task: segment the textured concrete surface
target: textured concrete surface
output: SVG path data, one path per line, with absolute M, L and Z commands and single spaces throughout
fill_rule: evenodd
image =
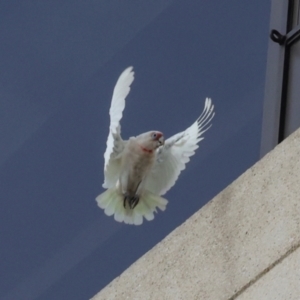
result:
M 286 257 L 277 265 L 258 281 L 246 290 L 237 300 L 255 300 L 259 299 L 270 300 L 300 300 L 300 248 L 296 248 L 298 249 Z
M 131 266 L 122 274 L 96 295 L 92 300 L 109 299 L 209 299 L 217 300 L 250 299 L 246 295 L 252 291 L 253 299 L 269 299 L 256 296 L 260 293 L 255 291 L 255 287 L 263 286 L 265 278 L 269 278 L 269 290 L 272 289 L 272 280 L 278 273 L 277 284 L 286 284 L 280 278 L 284 276 L 289 277 L 290 282 L 288 288 L 300 283 L 296 263 L 294 268 L 289 268 L 293 260 L 292 256 L 298 255 L 300 237 L 300 131 L 298 130 L 218 195 L 204 207 Z

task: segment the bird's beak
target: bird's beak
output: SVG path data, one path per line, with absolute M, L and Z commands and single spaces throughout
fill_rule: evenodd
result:
M 158 140 L 160 146 L 163 145 L 164 145 L 164 136 L 162 135 Z

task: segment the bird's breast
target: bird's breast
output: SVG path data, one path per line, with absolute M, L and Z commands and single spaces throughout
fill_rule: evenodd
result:
M 151 169 L 153 165 L 155 157 L 155 153 L 151 153 L 143 151 L 139 146 L 139 145 L 133 142 L 129 142 L 127 148 L 124 152 L 122 159 L 123 170 L 124 170 L 132 180 L 142 180 L 147 174 Z

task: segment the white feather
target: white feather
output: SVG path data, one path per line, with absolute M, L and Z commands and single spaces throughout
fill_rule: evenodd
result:
M 123 222 L 127 224 L 141 225 L 144 217 L 149 221 L 154 219 L 154 213 L 157 212 L 156 207 L 157 207 L 164 211 L 168 202 L 167 200 L 159 196 L 154 195 L 146 190 L 138 205 L 133 209 L 128 208 L 123 206 L 123 195 L 119 192 L 117 188 L 112 188 L 107 190 L 103 193 L 99 195 L 96 199 L 98 206 L 103 209 L 106 215 L 110 216 L 114 215 L 114 219 L 119 222 Z
M 206 98 L 204 109 L 201 115 L 191 126 L 184 131 L 173 136 L 165 141 L 165 145 L 158 149 L 157 158 L 156 162 L 148 179 L 145 188 L 154 194 L 163 195 L 174 185 L 181 171 L 185 169 L 186 162 L 189 162 L 191 156 L 194 155 L 195 151 L 198 147 L 198 142 L 205 138 L 200 136 L 211 127 L 210 122 L 214 116 L 214 106 L 213 106 L 210 98 Z
M 120 121 L 122 117 L 125 106 L 125 99 L 128 94 L 130 90 L 130 86 L 134 79 L 133 67 L 128 67 L 120 76 L 115 86 L 111 103 L 110 112 L 109 110 L 110 118 L 110 122 L 109 133 L 107 141 L 107 147 L 104 156 L 105 161 L 104 166 L 104 170 L 105 180 L 103 184 L 103 188 L 109 188 L 115 186 L 117 181 L 120 170 L 120 161 L 117 156 L 122 152 L 125 146 L 125 143 L 122 139 L 120 134 L 121 132 Z

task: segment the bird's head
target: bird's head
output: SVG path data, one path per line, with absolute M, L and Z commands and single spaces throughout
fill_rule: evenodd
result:
M 164 143 L 164 137 L 162 132 L 156 131 L 154 131 L 150 133 L 150 135 L 151 139 L 155 146 L 155 149 L 163 145 Z
M 138 136 L 137 139 L 139 145 L 146 149 L 150 151 L 156 150 L 156 149 L 164 144 L 164 137 L 162 132 L 156 131 L 150 131 L 148 132 L 147 132 Z

